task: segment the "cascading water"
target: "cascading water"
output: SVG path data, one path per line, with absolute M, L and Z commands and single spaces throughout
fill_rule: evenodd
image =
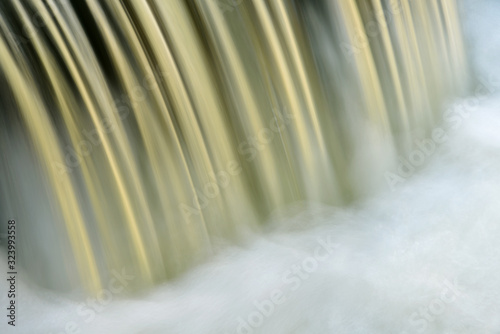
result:
M 52 290 L 76 292 L 68 301 L 51 292 L 32 299 L 51 300 L 74 309 L 79 321 L 60 309 L 62 324 L 49 319 L 42 327 L 24 318 L 26 332 L 62 332 L 109 333 L 115 331 L 107 319 L 121 318 L 113 313 L 95 318 L 104 308 L 80 304 L 82 290 L 102 303 L 105 294 L 120 300 L 110 282 L 122 281 L 128 292 L 141 293 L 183 273 L 180 283 L 170 283 L 173 291 L 160 291 L 148 300 L 171 313 L 151 320 L 140 315 L 140 324 L 118 328 L 117 333 L 360 333 L 417 332 L 424 326 L 409 327 L 374 324 L 371 315 L 355 324 L 341 320 L 358 306 L 362 293 L 373 297 L 366 300 L 368 310 L 376 309 L 377 291 L 387 292 L 387 303 L 413 315 L 403 296 L 388 292 L 382 275 L 394 256 L 404 276 L 411 272 L 403 263 L 409 258 L 396 255 L 398 241 L 420 233 L 417 228 L 385 222 L 381 210 L 391 199 L 381 199 L 377 209 L 366 205 L 358 212 L 349 206 L 405 181 L 402 172 L 412 173 L 415 146 L 428 145 L 424 138 L 449 138 L 439 124 L 455 117 L 454 110 L 442 111 L 452 99 L 468 93 L 471 83 L 457 0 L 323 0 L 319 1 L 253 0 L 88 0 L 84 1 L 54 0 L 8 1 L 0 3 L 0 147 L 2 154 L 0 186 L 1 227 L 6 235 L 9 218 L 17 220 L 17 260 L 26 291 Z M 188 320 L 196 311 L 192 304 L 205 301 L 227 313 L 223 303 L 245 291 L 254 306 L 238 305 L 228 321 L 208 321 L 219 317 L 209 311 L 196 325 Z M 297 258 L 321 266 L 313 283 L 304 275 L 295 276 Z M 325 323 L 322 311 L 305 316 L 297 306 L 301 297 L 310 305 L 326 305 L 333 317 Z M 398 232 L 385 251 L 372 239 L 380 228 Z M 295 203 L 314 217 L 291 219 L 289 210 Z M 267 303 L 276 289 L 287 297 L 284 307 Z M 454 284 L 452 278 L 427 284 L 421 289 L 445 288 Z M 278 226 L 281 231 L 256 240 L 255 233 Z M 230 272 L 241 283 L 252 266 L 249 285 L 230 283 Z M 411 200 L 408 194 L 398 192 L 398 204 Z M 366 279 L 360 268 L 370 268 L 375 278 Z M 422 278 L 417 274 L 408 284 L 416 289 Z M 322 253 L 326 251 L 323 263 L 308 253 Z M 248 254 L 232 247 L 249 244 Z M 256 311 L 262 319 L 257 326 L 252 318 Z M 216 281 L 226 282 L 227 296 Z M 175 301 L 186 313 L 172 309 Z M 205 275 L 211 278 L 204 284 L 198 280 Z M 221 276 L 213 276 L 211 269 L 222 271 Z M 447 277 L 443 271 L 433 270 L 437 276 Z M 335 284 L 350 293 L 335 290 Z M 124 314 L 132 314 L 123 303 Z M 394 288 L 405 290 L 398 281 Z M 175 325 L 176 316 L 184 323 Z
M 164 280 L 210 252 L 213 238 L 228 238 L 260 224 L 274 210 L 301 199 L 342 204 L 379 183 L 394 151 L 407 149 L 412 140 L 410 129 L 431 127 L 444 98 L 464 90 L 466 66 L 455 1 L 404 1 L 392 4 L 379 1 L 323 1 L 318 3 L 278 1 L 240 1 L 226 7 L 215 1 L 34 1 L 3 3 L 2 7 L 2 66 L 4 89 L 2 126 L 7 140 L 3 141 L 4 173 L 15 183 L 23 181 L 27 173 L 41 177 L 29 186 L 48 193 L 42 205 L 51 205 L 51 222 L 44 222 L 44 229 L 66 230 L 71 254 L 64 262 L 78 270 L 81 283 L 94 292 L 112 268 L 128 266 L 142 278 L 135 283 L 145 285 Z M 39 210 L 21 210 L 18 206 L 26 195 L 2 181 L 2 190 L 13 203 L 5 203 L 4 215 L 28 222 L 35 220 Z M 28 172 L 9 163 L 19 141 L 24 141 L 36 166 Z M 38 261 L 39 246 L 23 252 L 23 262 Z M 30 224 L 26 223 L 26 239 L 30 238 Z M 30 274 L 46 276 L 40 268 Z M 65 250 L 63 244 L 49 252 Z

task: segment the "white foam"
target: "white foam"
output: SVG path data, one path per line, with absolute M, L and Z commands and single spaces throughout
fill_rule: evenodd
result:
M 64 326 L 75 324 L 81 333 L 166 333 L 171 334 L 238 333 L 239 317 L 246 322 L 262 320 L 259 326 L 245 325 L 241 333 L 319 333 L 353 334 L 358 333 L 500 333 L 500 94 L 494 93 L 481 101 L 455 129 L 443 126 L 449 139 L 429 158 L 428 164 L 392 191 L 388 189 L 374 198 L 347 209 L 316 207 L 308 208 L 315 218 L 304 216 L 275 223 L 275 230 L 252 240 L 247 245 L 228 249 L 211 262 L 197 268 L 176 282 L 158 288 L 148 294 L 132 298 L 112 293 L 110 302 L 92 318 L 90 314 L 78 315 L 80 302 L 41 291 L 26 284 L 20 274 L 16 333 L 72 333 Z M 497 61 L 500 51 L 500 3 L 492 0 L 465 1 L 467 33 L 473 46 L 471 56 L 481 75 L 485 77 L 493 74 L 500 79 L 500 67 Z M 306 277 L 293 274 L 294 265 L 310 267 L 312 271 Z M 279 304 L 269 302 L 276 291 L 282 291 L 285 301 Z M 265 301 L 267 309 L 261 312 L 256 305 Z M 6 280 L 1 280 L 0 291 L 6 291 Z M 2 292 L 0 305 L 6 305 L 6 295 Z M 331 255 L 322 247 L 325 243 L 330 244 Z M 4 318 L 0 326 L 2 334 L 7 326 Z

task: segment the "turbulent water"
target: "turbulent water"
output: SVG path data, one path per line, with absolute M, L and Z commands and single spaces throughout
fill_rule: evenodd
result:
M 395 161 L 395 154 L 409 151 L 412 141 L 430 132 L 445 99 L 463 94 L 470 83 L 457 1 L 323 0 L 319 1 L 285 0 L 230 1 L 229 9 L 219 0 L 122 0 L 15 1 L 0 1 L 0 151 L 2 156 L 0 190 L 1 222 L 14 217 L 19 222 L 18 261 L 40 286 L 62 291 L 82 287 L 90 294 L 96 294 L 115 269 L 125 267 L 137 276 L 131 284 L 136 291 L 153 287 L 176 276 L 213 255 L 219 239 L 244 241 L 246 230 L 258 231 L 272 211 L 303 199 L 341 206 L 372 192 L 384 184 L 384 173 Z M 401 181 L 393 174 L 385 175 L 391 184 Z M 415 163 L 424 163 L 417 153 L 408 158 Z M 440 142 L 442 133 L 431 134 Z
M 18 285 L 18 324 L 13 333 L 142 333 L 194 334 L 273 333 L 299 334 L 334 333 L 500 333 L 500 205 L 500 113 L 500 66 L 497 60 L 500 53 L 500 3 L 493 0 L 465 1 L 466 32 L 470 45 L 470 56 L 480 79 L 475 84 L 471 97 L 451 103 L 429 137 L 422 137 L 406 157 L 402 155 L 400 169 L 388 170 L 387 190 L 347 208 L 335 208 L 312 203 L 298 204 L 288 212 L 288 217 L 271 221 L 269 231 L 262 235 L 249 235 L 245 244 L 230 246 L 210 262 L 196 268 L 175 281 L 158 287 L 146 294 L 130 295 L 126 289 L 134 280 L 132 273 L 115 271 L 107 282 L 99 300 L 65 296 L 42 290 L 20 275 Z M 6 280 L 1 280 L 0 291 L 7 291 Z M 6 295 L 2 293 L 0 304 L 7 305 Z M 415 164 L 412 155 L 423 158 Z M 4 333 L 6 320 L 0 325 Z

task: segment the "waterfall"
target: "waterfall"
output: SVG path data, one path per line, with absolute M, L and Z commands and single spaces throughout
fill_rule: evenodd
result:
M 374 192 L 387 183 L 386 173 L 398 163 L 397 156 L 411 150 L 415 138 L 427 134 L 439 120 L 441 108 L 449 99 L 467 92 L 469 73 L 456 0 L 165 0 L 29 0 L 23 1 L 7 0 L 0 3 L 0 149 L 2 153 L 0 188 L 1 224 L 15 218 L 19 227 L 19 261 L 38 284 L 55 289 L 83 286 L 90 293 L 98 291 L 114 270 L 126 267 L 137 276 L 133 283 L 136 288 L 150 287 L 173 277 L 209 257 L 228 241 L 243 240 L 248 231 L 258 231 L 274 211 L 301 200 L 341 206 Z

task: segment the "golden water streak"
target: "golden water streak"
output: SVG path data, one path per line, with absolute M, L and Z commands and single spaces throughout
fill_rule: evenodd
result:
M 53 194 L 54 214 L 61 214 L 80 276 L 89 291 L 97 291 L 110 272 L 128 266 L 134 271 L 136 286 L 149 286 L 175 275 L 214 252 L 222 238 L 237 238 L 258 227 L 272 211 L 298 200 L 314 200 L 339 205 L 364 193 L 392 162 L 393 153 L 406 154 L 416 136 L 411 132 L 417 128 L 431 130 L 445 97 L 462 92 L 466 86 L 467 67 L 456 0 L 324 0 L 315 2 L 275 0 L 237 1 L 221 6 L 221 2 L 200 0 L 87 0 L 79 5 L 89 8 L 89 22 L 82 22 L 69 1 L 31 1 L 12 3 L 17 21 L 30 35 L 32 48 L 17 47 L 10 21 L 0 20 L 0 66 L 7 79 Z M 65 144 L 81 158 L 77 167 L 65 167 Z M 97 141 L 89 155 L 85 128 L 91 128 Z M 33 9 L 45 25 L 36 27 L 30 16 Z M 300 10 L 309 10 L 319 22 L 308 22 Z M 352 52 L 346 57 L 341 54 L 342 43 L 349 45 Z M 392 6 L 395 10 L 389 15 L 379 15 Z M 104 50 L 93 49 L 102 42 Z
M 41 98 L 37 94 L 36 84 L 31 80 L 29 74 L 23 71 L 26 67 L 19 68 L 18 64 L 26 61 L 20 51 L 10 54 L 9 47 L 4 39 L 0 37 L 0 65 L 11 86 L 20 111 L 34 142 L 39 159 L 49 178 L 52 190 L 56 196 L 74 254 L 79 272 L 83 284 L 89 291 L 96 292 L 100 287 L 100 280 L 91 243 L 88 236 L 83 217 L 72 181 L 67 175 L 58 175 L 49 163 L 53 161 L 61 161 L 63 156 L 55 129 L 49 118 Z M 10 41 L 9 46 L 14 47 L 16 41 Z

